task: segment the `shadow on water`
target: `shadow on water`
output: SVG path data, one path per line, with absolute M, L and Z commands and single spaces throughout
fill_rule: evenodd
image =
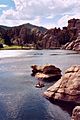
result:
M 42 100 L 40 96 L 36 95 L 36 99 L 33 97 L 35 97 L 35 93 L 34 92 L 32 96 L 28 96 L 28 100 L 26 97 L 24 101 L 25 101 L 20 110 L 19 111 L 18 115 L 16 119 L 17 120 L 49 120 L 49 118 L 47 118 L 47 113 L 46 109 L 44 105 L 44 101 Z
M 75 55 L 80 53 L 76 52 L 74 53 L 56 53 L 50 54 L 51 56 L 58 55 L 62 55 L 60 56 L 65 55 L 71 55 L 75 54 Z
M 70 120 L 70 116 L 64 112 L 63 111 L 58 105 L 54 104 L 53 105 L 49 103 L 49 101 L 42 100 L 42 98 L 39 99 L 40 95 L 39 97 L 37 96 L 36 100 L 32 97 L 33 98 L 29 97 L 30 99 L 28 102 L 26 97 L 25 101 L 26 101 L 23 105 L 19 111 L 19 113 L 16 119 L 17 120 Z M 31 103 L 32 100 L 32 105 Z
M 57 75 L 59 76 L 53 76 L 48 78 L 44 78 L 43 81 L 49 83 L 53 83 L 57 81 L 61 78 L 61 75 Z
M 79 104 L 73 103 L 75 102 L 70 102 L 58 100 L 54 100 L 50 99 L 48 100 L 53 104 L 60 106 L 63 110 L 68 112 L 70 115 L 71 117 L 72 114 L 72 110 L 75 109 L 73 108 Z

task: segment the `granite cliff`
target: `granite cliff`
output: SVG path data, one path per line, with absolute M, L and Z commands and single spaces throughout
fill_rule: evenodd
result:
M 28 23 L 29 24 L 25 24 L 18 26 L 12 27 L 8 27 L 0 25 L 0 38 L 4 39 L 4 43 L 8 45 L 22 45 L 27 46 L 31 44 L 37 49 L 53 49 L 58 48 L 77 50 L 77 44 L 78 46 L 78 50 L 80 50 L 80 41 L 79 37 L 80 33 L 80 19 L 72 19 L 68 21 L 68 25 L 67 27 L 63 27 L 63 29 L 57 28 L 45 29 L 47 28 L 40 27 L 33 25 L 32 25 Z

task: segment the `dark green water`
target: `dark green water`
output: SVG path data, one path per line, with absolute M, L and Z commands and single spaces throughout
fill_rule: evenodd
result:
M 45 87 L 41 89 L 35 88 L 35 85 L 37 81 L 35 78 L 30 75 L 31 74 L 31 70 L 30 66 L 33 64 L 42 65 L 49 63 L 49 64 L 53 64 L 61 69 L 63 74 L 65 70 L 66 69 L 72 65 L 76 64 L 80 64 L 80 55 L 75 52 L 63 50 L 35 50 L 17 51 L 11 51 L 13 52 L 6 50 L 8 51 L 0 51 L 0 120 L 70 120 L 70 105 L 64 105 L 60 106 L 56 104 L 50 102 L 43 97 L 43 93 L 49 86 L 53 84 L 54 83 L 45 83 Z

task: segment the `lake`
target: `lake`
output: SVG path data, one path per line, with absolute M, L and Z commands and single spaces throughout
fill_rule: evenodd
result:
M 35 85 L 37 83 L 37 79 L 31 76 L 31 70 L 30 66 L 33 64 L 41 65 L 48 64 L 52 64 L 58 67 L 62 70 L 62 74 L 64 74 L 65 70 L 71 66 L 72 65 L 80 64 L 80 54 L 75 53 L 77 52 L 66 50 L 11 50 L 0 50 L 0 120 L 70 120 L 71 118 L 71 114 L 70 105 L 60 105 L 53 103 L 52 103 L 43 97 L 43 93 L 47 88 L 53 84 L 54 84 L 54 82 L 50 83 L 45 82 L 45 87 L 41 89 L 40 88 L 36 88 Z

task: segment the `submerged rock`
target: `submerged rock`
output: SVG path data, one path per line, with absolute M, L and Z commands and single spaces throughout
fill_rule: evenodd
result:
M 51 64 L 42 66 L 33 65 L 31 66 L 32 70 L 32 76 L 33 74 L 36 78 L 41 79 L 47 79 L 55 77 L 55 78 L 59 79 L 61 76 L 61 70 L 53 65 L 49 65 Z
M 67 101 L 75 103 L 80 103 L 80 64 L 79 66 L 75 65 L 76 66 L 73 66 L 66 70 L 65 75 L 58 80 L 55 84 L 48 88 L 46 92 L 44 92 L 44 95 L 48 98 L 49 98 L 53 100 L 58 100 Z
M 38 83 L 34 86 L 37 88 L 41 88 L 45 86 L 44 84 L 38 84 Z
M 72 115 L 72 119 L 70 120 L 80 120 L 80 106 L 76 106 L 73 110 Z

